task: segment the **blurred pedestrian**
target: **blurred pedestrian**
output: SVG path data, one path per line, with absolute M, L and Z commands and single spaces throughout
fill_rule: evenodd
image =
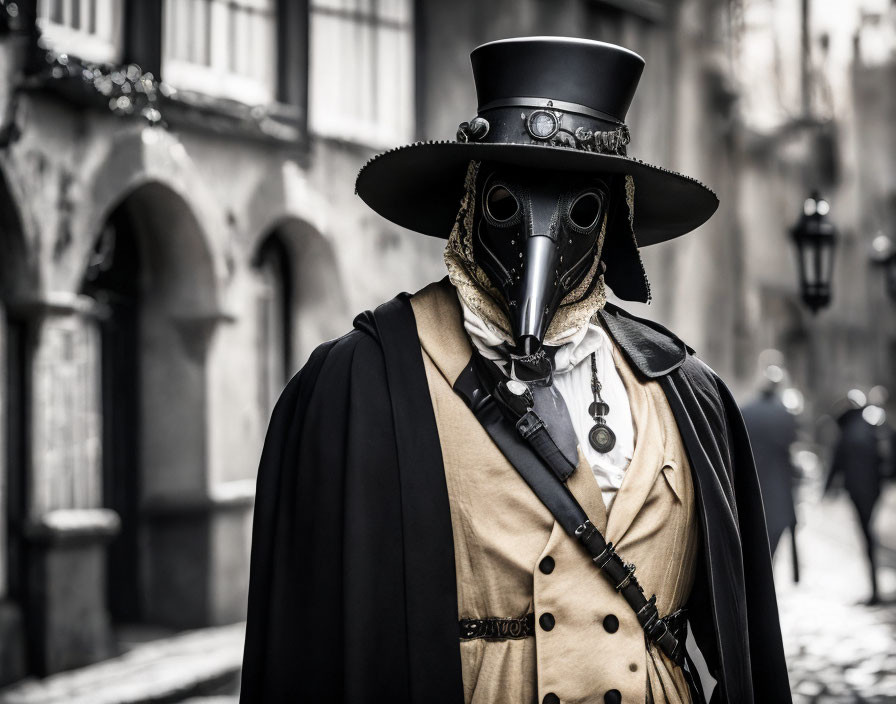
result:
M 855 508 L 863 535 L 870 568 L 871 596 L 866 603 L 875 604 L 880 602 L 878 588 L 875 554 L 876 542 L 872 527 L 873 512 L 881 492 L 882 459 L 880 449 L 878 428 L 873 422 L 874 414 L 866 411 L 877 407 L 867 405 L 865 396 L 859 389 L 853 389 L 847 395 L 849 407 L 836 418 L 841 433 L 835 446 L 830 470 L 825 487 L 825 494 L 829 493 L 836 480 L 842 477 L 843 484 Z
M 765 512 L 770 551 L 774 555 L 781 537 L 787 529 L 791 530 L 794 581 L 799 582 L 799 575 L 795 533 L 797 521 L 793 493 L 795 470 L 791 459 L 790 448 L 797 438 L 797 419 L 785 406 L 780 396 L 786 372 L 779 366 L 770 364 L 765 370 L 763 384 L 758 396 L 742 408 L 744 418 L 752 446 Z

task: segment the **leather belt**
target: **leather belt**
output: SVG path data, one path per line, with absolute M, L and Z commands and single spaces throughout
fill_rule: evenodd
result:
M 534 636 L 535 631 L 534 622 L 534 613 L 530 613 L 520 618 L 496 618 L 474 619 L 459 619 L 460 640 L 466 640 L 480 639 L 495 640 L 521 639 Z

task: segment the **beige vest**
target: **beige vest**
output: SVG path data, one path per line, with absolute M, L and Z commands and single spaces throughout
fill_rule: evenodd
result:
M 459 618 L 510 618 L 535 613 L 537 637 L 502 641 L 472 640 L 460 642 L 465 699 L 467 703 L 541 702 L 552 692 L 562 703 L 618 701 L 629 703 L 690 701 L 683 675 L 657 648 L 648 644 L 631 608 L 592 564 L 580 546 L 563 531 L 495 445 L 452 387 L 471 355 L 454 289 L 444 282 L 429 286 L 411 298 L 440 439 L 451 510 Z M 598 486 L 582 454 L 568 485 L 591 519 L 617 547 L 620 555 L 637 566 L 637 576 L 647 595 L 655 594 L 661 616 L 679 609 L 691 591 L 698 543 L 692 482 L 683 444 L 659 383 L 639 381 L 616 348 L 613 355 L 630 399 L 636 431 L 635 453 L 608 517 Z M 553 615 L 554 625 L 549 631 L 538 623 L 543 614 Z M 554 560 L 551 572 L 540 568 L 546 556 Z

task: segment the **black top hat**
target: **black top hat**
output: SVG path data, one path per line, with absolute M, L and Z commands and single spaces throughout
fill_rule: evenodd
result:
M 375 211 L 398 225 L 432 236 L 448 238 L 463 194 L 465 172 L 471 159 L 515 166 L 597 174 L 632 175 L 635 187 L 634 230 L 639 245 L 655 244 L 686 233 L 707 221 L 719 204 L 712 190 L 690 177 L 626 156 L 630 135 L 624 120 L 644 66 L 643 58 L 622 47 L 590 40 L 555 37 L 527 37 L 490 42 L 474 49 L 471 58 L 478 99 L 478 116 L 459 125 L 456 141 L 420 142 L 390 150 L 371 159 L 359 172 L 355 191 Z

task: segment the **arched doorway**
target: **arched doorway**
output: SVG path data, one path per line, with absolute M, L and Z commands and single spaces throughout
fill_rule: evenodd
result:
M 262 241 L 259 251 L 274 237 L 280 244 L 280 256 L 285 258 L 289 282 L 288 296 L 290 321 L 288 327 L 291 340 L 286 380 L 303 364 L 314 348 L 322 342 L 345 333 L 350 328 L 351 316 L 347 309 L 343 283 L 333 246 L 312 224 L 296 217 L 285 217 L 268 230 L 270 234 Z
M 82 293 L 97 301 L 100 349 L 102 428 L 102 489 L 104 506 L 116 511 L 121 521 L 121 530 L 109 544 L 106 571 L 106 593 L 110 617 L 116 623 L 130 623 L 142 620 L 143 585 L 140 577 L 139 522 L 140 472 L 139 401 L 135 380 L 140 379 L 139 356 L 139 325 L 141 298 L 141 263 L 136 238 L 124 207 L 119 207 L 110 217 L 95 246 L 84 277 Z
M 255 283 L 256 325 L 255 341 L 258 376 L 257 384 L 259 409 L 263 417 L 267 417 L 272 411 L 277 399 L 292 371 L 293 357 L 293 332 L 292 309 L 293 287 L 292 268 L 289 249 L 280 236 L 274 231 L 264 239 L 258 248 L 252 262 Z
M 100 338 L 103 504 L 119 513 L 121 533 L 110 543 L 107 564 L 107 604 L 112 621 L 125 640 L 156 635 L 146 625 L 180 628 L 206 624 L 209 605 L 208 532 L 200 520 L 184 519 L 179 502 L 182 496 L 201 496 L 206 488 L 207 459 L 206 356 L 209 338 L 216 322 L 217 298 L 210 250 L 199 222 L 184 199 L 167 186 L 153 181 L 135 188 L 113 208 L 98 233 L 85 268 L 81 292 L 97 301 Z

